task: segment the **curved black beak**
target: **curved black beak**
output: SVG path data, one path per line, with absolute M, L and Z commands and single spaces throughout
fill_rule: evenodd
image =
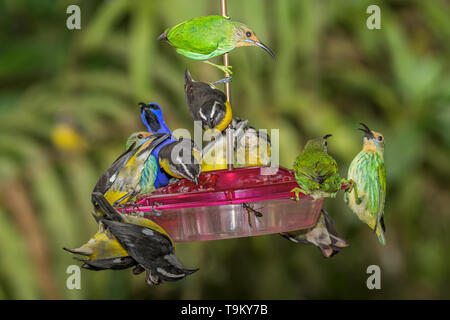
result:
M 325 139 L 326 139 L 332 136 L 332 134 L 327 134 L 322 138 Z
M 246 39 L 244 40 L 242 40 L 242 41 L 251 43 L 262 48 L 271 55 L 274 60 L 276 61 L 276 58 L 274 54 L 266 45 L 261 42 L 253 41 L 255 40 Z
M 358 130 L 360 130 L 365 133 L 365 136 L 370 138 L 374 138 L 374 137 L 371 130 L 370 130 L 368 126 L 363 123 L 360 123 L 363 128 L 358 128 Z

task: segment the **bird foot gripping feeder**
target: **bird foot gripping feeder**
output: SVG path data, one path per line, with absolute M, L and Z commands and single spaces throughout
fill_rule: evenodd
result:
M 128 213 L 134 211 L 142 214 L 164 228 L 174 241 L 179 242 L 212 240 L 252 236 L 298 230 L 314 226 L 319 216 L 324 199 L 315 200 L 302 194 L 298 202 L 291 199 L 294 194 L 289 191 L 298 186 L 292 171 L 281 167 L 275 175 L 261 175 L 261 167 L 248 167 L 230 170 L 221 170 L 205 172 L 200 175 L 198 186 L 184 178 L 178 182 L 156 190 L 151 195 L 139 197 L 135 208 L 123 209 Z M 159 217 L 155 215 L 155 211 L 160 213 Z

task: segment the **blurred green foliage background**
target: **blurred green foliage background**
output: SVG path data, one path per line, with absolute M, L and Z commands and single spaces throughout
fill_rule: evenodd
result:
M 68 290 L 66 268 L 75 262 L 61 247 L 79 247 L 98 227 L 90 215 L 90 193 L 99 176 L 123 150 L 126 137 L 132 132 L 146 128 L 140 122 L 137 101 L 157 101 L 162 105 L 169 128 L 192 128 L 192 122 L 184 101 L 183 74 L 187 66 L 196 79 L 211 81 L 223 77 L 215 68 L 182 57 L 166 44 L 155 39 L 167 27 L 193 17 L 219 13 L 219 0 L 168 0 L 160 1 L 116 0 L 102 1 L 2 0 L 0 7 L 0 298 L 5 299 L 94 299 L 178 298 L 281 299 L 325 298 L 450 298 L 450 217 L 449 213 L 450 111 L 450 5 L 448 1 L 282 0 L 228 0 L 229 15 L 235 20 L 247 23 L 277 55 L 276 64 L 259 48 L 236 49 L 230 55 L 233 72 L 232 93 L 234 113 L 258 128 L 280 128 L 280 164 L 290 168 L 307 138 L 333 133 L 328 151 L 337 159 L 344 176 L 350 162 L 361 147 L 361 135 L 356 129 L 361 121 L 385 135 L 388 188 L 386 208 L 387 246 L 381 247 L 373 233 L 344 206 L 341 195 L 325 203 L 341 236 L 349 241 L 350 246 L 331 259 L 325 261 L 317 248 L 293 244 L 276 235 L 199 243 L 184 243 L 177 246 L 178 255 L 187 267 L 200 267 L 200 271 L 182 281 L 154 287 L 146 286 L 143 276 L 132 276 L 131 270 L 93 272 L 82 270 L 82 290 Z M 382 274 L 381 290 L 368 291 L 366 268 L 372 264 L 380 265 Z M 81 6 L 81 30 L 68 31 L 66 9 L 71 3 Z M 372 3 L 381 7 L 381 30 L 368 30 L 366 9 Z

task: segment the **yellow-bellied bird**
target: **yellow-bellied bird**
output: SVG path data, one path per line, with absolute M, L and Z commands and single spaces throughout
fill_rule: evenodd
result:
M 121 155 L 103 175 L 98 181 L 93 192 L 100 192 L 114 206 L 127 203 L 140 193 L 149 193 L 154 190 L 154 184 L 158 170 L 155 157 L 151 154 L 153 149 L 170 136 L 168 134 L 164 134 L 144 132 L 136 132 L 129 137 L 127 144 L 128 150 Z
M 214 86 L 214 85 L 203 82 L 193 80 L 188 70 L 186 68 L 185 75 L 185 83 L 184 87 L 185 91 L 186 101 L 190 112 L 195 121 L 201 121 L 204 130 L 211 129 L 222 131 L 228 126 L 232 118 L 232 110 L 225 94 Z
M 192 181 L 198 185 L 198 178 L 201 172 L 200 161 L 200 152 L 198 148 L 192 140 L 185 138 L 181 138 L 177 141 L 165 145 L 161 148 L 158 156 L 160 165 L 163 170 L 170 175 L 176 178 L 185 178 Z

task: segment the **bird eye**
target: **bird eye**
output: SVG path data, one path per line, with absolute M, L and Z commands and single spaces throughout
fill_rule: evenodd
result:
M 383 139 L 382 135 L 381 137 L 380 135 L 378 138 L 379 141 L 382 141 Z
M 143 134 L 138 134 L 137 138 L 140 139 L 144 138 L 143 137 Z
M 246 35 L 247 37 L 251 37 L 252 33 L 248 31 L 247 30 Z

